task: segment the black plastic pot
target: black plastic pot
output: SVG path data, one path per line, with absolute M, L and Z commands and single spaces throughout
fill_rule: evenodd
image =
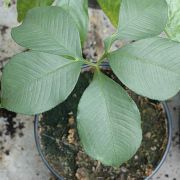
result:
M 172 136 L 172 118 L 168 107 L 166 103 L 167 102 L 164 102 L 162 103 L 166 114 L 167 119 L 167 123 L 168 138 L 168 142 L 166 148 L 166 149 L 163 156 L 158 165 L 151 175 L 148 177 L 144 179 L 147 180 L 148 180 L 154 176 L 158 171 L 165 161 L 165 160 L 170 149 Z M 39 116 L 37 115 L 35 116 L 34 127 L 34 132 L 36 145 L 39 153 L 43 161 L 47 167 L 56 178 L 60 180 L 63 180 L 63 177 L 58 174 L 51 166 L 45 157 L 45 156 L 42 151 L 42 149 L 40 143 L 39 128 L 38 130 L 39 124 Z M 108 65 L 104 64 L 103 69 L 105 69 L 109 68 Z M 85 71 L 89 70 L 87 69 L 89 68 L 85 66 L 83 69 Z
M 164 154 L 161 160 L 156 168 L 153 172 L 149 177 L 145 178 L 145 180 L 148 180 L 152 178 L 158 171 L 165 161 L 166 158 L 171 146 L 172 132 L 172 118 L 168 107 L 165 101 L 163 104 L 164 109 L 166 113 L 167 119 L 168 138 L 168 141 L 166 149 Z M 57 179 L 62 180 L 63 180 L 63 177 L 58 174 L 51 166 L 46 159 L 42 151 L 40 143 L 40 139 L 38 130 L 39 124 L 39 117 L 37 114 L 35 117 L 34 126 L 34 130 L 35 140 L 37 148 L 38 151 L 44 163 L 50 171 Z
M 164 102 L 162 103 L 166 114 L 167 120 L 168 137 L 168 141 L 166 149 L 162 158 L 158 165 L 151 175 L 144 180 L 150 180 L 159 170 L 165 161 L 170 149 L 172 140 L 172 125 L 173 123 L 171 114 L 168 106 L 166 102 Z

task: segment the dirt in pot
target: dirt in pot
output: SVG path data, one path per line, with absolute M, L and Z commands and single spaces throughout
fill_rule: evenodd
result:
M 166 148 L 167 142 L 167 132 L 166 117 L 161 104 L 159 103 L 137 95 L 126 88 L 127 91 L 135 101 L 141 113 L 143 134 L 143 140 L 141 146 L 132 159 L 117 168 L 110 167 L 102 165 L 99 161 L 94 160 L 85 153 L 80 143 L 77 130 L 76 123 L 77 108 L 80 98 L 92 79 L 93 74 L 89 73 L 82 73 L 76 87 L 67 100 L 52 110 L 43 114 L 40 123 L 39 131 L 41 142 L 41 147 L 46 159 L 49 163 L 64 179 L 71 180 L 102 180 L 139 180 L 143 179 L 151 174 L 158 164 L 162 157 Z M 106 74 L 119 83 L 120 83 L 113 73 L 110 71 L 105 71 Z

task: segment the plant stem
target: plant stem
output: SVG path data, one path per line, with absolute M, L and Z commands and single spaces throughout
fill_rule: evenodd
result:
M 93 63 L 89 61 L 85 60 L 81 60 L 77 59 L 77 61 L 79 61 L 83 62 L 83 63 L 88 65 L 92 67 L 95 67 L 99 72 L 99 67 L 97 63 Z
M 108 53 L 106 51 L 98 61 L 97 64 L 99 65 L 103 62 L 106 57 Z

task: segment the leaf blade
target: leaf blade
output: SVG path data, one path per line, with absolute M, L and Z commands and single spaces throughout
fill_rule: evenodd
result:
M 145 96 L 152 99 L 161 100 L 165 100 L 170 98 L 176 94 L 179 90 L 180 86 L 180 60 L 179 58 L 180 46 L 178 43 L 165 39 L 156 37 L 154 38 L 150 38 L 138 41 L 134 43 L 112 53 L 108 56 L 110 64 L 114 72 L 123 83 L 138 94 Z
M 164 31 L 168 18 L 168 9 L 167 4 L 165 0 L 158 0 L 160 1 L 152 0 L 148 0 L 144 1 L 138 0 L 122 0 L 120 8 L 119 21 L 117 30 L 113 35 L 104 40 L 105 48 L 105 49 L 107 53 L 110 49 L 113 43 L 117 40 L 125 40 L 123 39 L 130 41 L 143 39 L 159 35 L 160 33 Z M 161 11 L 158 10 L 161 9 Z
M 168 14 L 169 19 L 166 27 L 165 31 L 169 38 L 175 41 L 176 41 L 180 42 L 180 19 L 179 21 L 180 13 L 180 0 L 176 0 L 170 1 L 171 0 L 166 0 L 168 4 L 169 13 Z
M 12 111 L 25 114 L 35 114 L 43 112 L 48 110 L 54 107 L 66 99 L 73 89 L 78 79 L 80 73 L 81 67 L 81 63 L 71 60 L 69 60 L 59 56 L 40 52 L 25 52 L 27 53 L 22 53 L 15 56 L 13 58 L 6 66 L 3 73 L 2 80 L 2 106 Z
M 56 5 L 61 7 L 67 11 L 69 12 L 73 19 L 75 21 L 79 31 L 80 32 L 81 42 L 83 44 L 87 37 L 88 29 L 88 19 L 89 21 L 88 12 L 88 1 L 86 0 L 75 0 L 77 1 L 71 0 L 70 1 L 64 0 L 59 0 Z
M 118 29 L 118 39 L 137 40 L 155 36 L 160 34 L 165 28 L 167 22 L 168 14 L 168 9 L 167 4 L 165 0 L 158 0 L 160 1 L 152 0 L 148 0 L 144 1 L 138 0 L 130 1 L 132 0 L 123 0 L 121 6 L 119 18 L 120 24 L 119 22 Z M 161 11 L 158 10 L 161 9 Z
M 74 57 L 82 57 L 82 54 L 79 34 L 78 30 L 74 22 L 71 17 L 66 11 L 59 7 L 42 7 L 40 8 L 35 8 L 29 11 L 22 25 L 18 26 L 20 27 L 13 28 L 12 32 L 12 36 L 15 41 L 20 45 L 27 48 L 38 51 L 50 53 L 58 55 L 68 55 Z
M 78 130 L 80 137 L 81 141 L 86 152 L 92 157 L 98 160 L 100 160 L 103 164 L 108 165 L 117 166 L 126 161 L 133 156 L 140 144 L 142 136 L 141 134 L 141 130 L 140 115 L 136 105 L 133 101 L 121 87 L 113 81 L 104 75 L 100 73 L 101 74 L 96 74 L 94 80 L 86 90 L 83 95 L 79 103 L 77 120 Z
M 25 0 L 17 0 L 17 5 L 18 17 L 18 21 L 20 22 L 25 18 L 26 14 L 28 11 L 29 10 L 35 7 L 49 6 L 55 1 L 53 0 L 33 0 L 29 1 Z
M 115 1 L 109 0 L 98 0 L 98 2 L 102 9 L 109 18 L 113 25 L 116 27 L 118 26 L 118 19 L 121 2 L 121 0 L 113 0 Z

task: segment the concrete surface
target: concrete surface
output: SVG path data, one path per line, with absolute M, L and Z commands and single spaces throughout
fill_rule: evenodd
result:
M 0 139 L 3 143 L 4 148 L 2 152 L 0 152 L 0 180 L 44 180 L 49 179 L 50 175 L 46 168 L 42 162 L 37 152 L 36 147 L 34 142 L 33 129 L 33 119 L 34 118 L 25 116 L 19 115 L 15 118 L 14 117 L 14 122 L 19 122 L 24 123 L 25 128 L 22 130 L 18 130 L 16 133 L 15 137 L 12 138 L 8 135 L 3 135 Z M 0 126 L 1 128 L 5 127 L 6 119 L 1 118 L 0 121 Z
M 37 152 L 35 145 L 33 131 L 33 117 L 18 115 L 12 120 L 17 123 L 16 124 L 23 123 L 23 128 L 17 128 L 15 134 L 13 138 L 5 134 L 6 128 L 7 118 L 0 118 L 0 131 L 2 132 L 2 136 L 0 138 L 0 180 L 49 180 L 51 177 L 51 175 L 42 162 Z M 179 136 L 178 119 L 180 118 L 178 113 L 180 105 L 180 94 L 168 102 L 169 105 L 174 118 L 173 133 L 173 141 L 172 145 L 171 150 L 166 161 L 158 173 L 153 179 L 166 180 L 166 179 L 175 180 L 180 180 L 180 157 L 179 140 Z M 16 19 L 16 9 L 14 4 L 8 9 L 4 9 L 2 6 L 2 0 L 0 0 L 0 69 L 4 66 L 11 56 L 17 53 L 22 51 L 23 49 L 13 42 L 10 35 L 11 28 L 17 24 Z M 91 21 L 92 23 L 95 22 L 96 15 L 101 15 L 103 19 L 103 16 L 101 12 L 92 12 L 90 13 L 95 14 Z M 105 27 L 102 29 L 110 28 L 110 32 L 114 29 L 109 25 L 105 23 Z M 102 42 L 97 42 L 99 38 L 95 38 L 93 42 L 101 45 Z M 95 23 L 97 26 L 97 32 L 99 31 L 98 28 L 99 21 Z M 109 32 L 109 30 L 105 30 L 103 36 Z M 101 46 L 97 53 L 102 53 Z M 91 53 L 94 54 L 93 50 L 91 48 Z
M 153 180 L 158 180 L 156 179 L 163 180 L 180 180 L 180 138 L 180 132 L 179 128 L 180 116 L 180 94 L 177 95 L 177 96 L 172 99 L 168 101 L 168 106 L 170 110 L 171 114 L 173 118 L 173 130 L 172 143 L 170 151 L 165 162 L 158 172 L 153 178 Z
M 0 137 L 0 180 L 49 180 L 52 176 L 44 165 L 40 158 L 35 145 L 33 130 L 33 117 L 30 117 L 21 115 L 17 115 L 14 119 L 13 117 L 14 129 L 16 125 L 20 123 L 24 125 L 23 129 L 19 128 L 15 131 L 13 138 L 8 134 L 7 136 L 5 133 L 7 130 L 7 118 L 0 118 L 0 132 L 3 134 Z M 12 39 L 10 34 L 11 28 L 17 25 L 16 16 L 16 11 L 15 4 L 8 9 L 2 7 L 2 1 L 0 0 L 0 70 L 6 64 L 10 57 L 17 53 L 22 52 L 23 48 L 17 45 Z

